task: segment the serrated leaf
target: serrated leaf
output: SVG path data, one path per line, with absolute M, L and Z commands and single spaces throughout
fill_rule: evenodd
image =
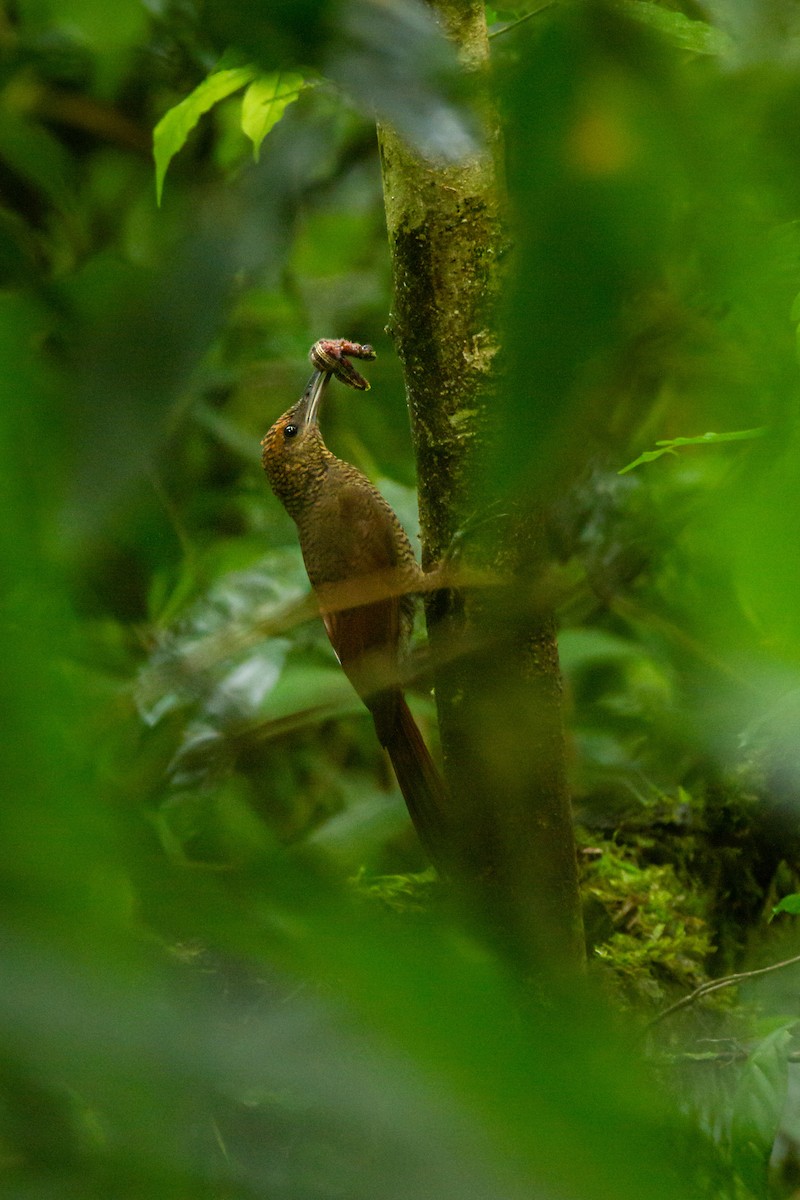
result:
M 656 460 L 666 454 L 675 454 L 677 447 L 693 445 L 702 445 L 754 439 L 765 435 L 768 431 L 766 427 L 718 433 L 711 432 L 692 437 L 680 437 L 656 442 L 657 449 L 651 451 L 643 452 L 638 458 L 621 469 L 617 473 L 622 476 L 642 464 Z
M 286 108 L 297 99 L 305 86 L 305 80 L 298 72 L 279 71 L 260 76 L 252 82 L 245 92 L 242 104 L 241 129 L 253 144 L 254 160 L 258 161 L 261 144 L 267 135 L 283 116 Z
M 156 183 L 157 201 L 160 205 L 165 174 L 172 159 L 183 147 L 190 133 L 202 115 L 211 109 L 214 105 L 252 81 L 256 73 L 255 68 L 250 65 L 218 71 L 209 76 L 184 99 L 165 114 L 154 129 L 153 146 L 156 170 Z

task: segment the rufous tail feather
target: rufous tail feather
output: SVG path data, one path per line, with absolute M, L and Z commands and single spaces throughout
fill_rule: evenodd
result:
M 411 818 L 421 842 L 433 862 L 441 872 L 445 872 L 447 862 L 454 852 L 451 821 L 451 800 L 444 781 L 429 752 L 414 718 L 403 695 L 399 691 L 383 695 L 379 703 L 371 707 L 379 739 L 388 753 Z

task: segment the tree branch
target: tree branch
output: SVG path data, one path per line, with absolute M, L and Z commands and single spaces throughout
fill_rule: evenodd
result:
M 800 963 L 800 954 L 766 967 L 738 973 L 706 982 L 697 987 L 693 992 L 682 998 L 658 1014 L 648 1023 L 648 1027 L 654 1026 L 675 1013 L 691 1005 L 703 996 L 726 987 L 733 986 L 751 979 L 775 972 Z

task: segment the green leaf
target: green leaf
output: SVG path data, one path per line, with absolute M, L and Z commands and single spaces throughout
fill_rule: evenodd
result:
M 795 915 L 800 915 L 800 894 L 794 893 L 783 897 L 778 904 L 773 907 L 772 914 L 775 915 L 784 912 Z
M 278 71 L 265 75 L 261 75 L 251 83 L 244 95 L 242 105 L 241 126 L 244 133 L 253 143 L 254 160 L 258 161 L 261 143 L 267 135 L 283 116 L 286 108 L 298 98 L 306 83 L 302 76 L 296 72 Z
M 644 463 L 653 461 L 666 454 L 674 454 L 677 447 L 692 445 L 701 445 L 753 439 L 763 436 L 768 432 L 767 428 L 762 427 L 747 430 L 733 431 L 718 434 L 711 432 L 694 437 L 680 437 L 672 439 L 658 441 L 656 450 L 644 452 L 635 460 L 618 471 L 619 476 L 625 474 Z
M 748 1059 L 739 1080 L 734 1099 L 731 1130 L 731 1149 L 734 1168 L 749 1186 L 761 1193 L 766 1179 L 767 1165 L 785 1101 L 788 1074 L 787 1055 L 796 1021 L 772 1031 L 760 1042 Z
M 156 174 L 157 201 L 160 205 L 165 174 L 172 159 L 183 147 L 190 133 L 204 113 L 208 111 L 217 103 L 252 81 L 256 73 L 252 65 L 216 71 L 200 84 L 182 101 L 167 112 L 154 129 L 153 139 Z
M 4 108 L 0 123 L 0 160 L 18 177 L 62 212 L 74 210 L 75 202 L 72 175 L 72 163 L 61 142 L 42 125 L 31 122 L 8 108 Z
M 679 48 L 698 54 L 720 56 L 730 51 L 732 42 L 726 34 L 701 20 L 690 19 L 681 12 L 670 10 L 648 0 L 621 0 L 619 7 L 626 15 L 654 30 Z

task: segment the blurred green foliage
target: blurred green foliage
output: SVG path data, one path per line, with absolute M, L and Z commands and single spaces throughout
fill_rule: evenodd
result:
M 0 408 L 4 800 L 0 822 L 0 1185 L 10 1197 L 487 1197 L 759 1197 L 790 1192 L 798 1168 L 795 975 L 787 968 L 644 1029 L 654 1012 L 713 975 L 763 966 L 798 953 L 792 898 L 800 891 L 798 554 L 797 297 L 800 292 L 800 32 L 793 4 L 776 1 L 505 4 L 487 14 L 508 154 L 512 241 L 506 326 L 507 390 L 488 439 L 476 496 L 548 507 L 592 960 L 588 981 L 520 981 L 470 929 L 430 877 L 369 724 L 312 616 L 292 525 L 264 486 L 257 440 L 304 386 L 306 350 L 318 336 L 350 335 L 377 346 L 370 398 L 334 395 L 324 420 L 328 443 L 374 478 L 415 533 L 414 479 L 399 372 L 384 331 L 391 293 L 372 109 L 426 152 L 458 159 L 475 138 L 451 55 L 424 6 L 413 4 L 123 2 L 20 0 L 0 6 Z M 256 164 L 241 131 L 241 98 L 223 99 L 197 123 L 172 163 L 162 209 L 155 206 L 152 129 L 214 71 L 241 62 L 315 78 L 267 135 Z M 422 671 L 412 701 L 430 739 L 434 712 Z M 652 445 L 678 442 L 682 451 L 618 474 Z M 759 428 L 763 438 L 693 445 L 695 438 Z

